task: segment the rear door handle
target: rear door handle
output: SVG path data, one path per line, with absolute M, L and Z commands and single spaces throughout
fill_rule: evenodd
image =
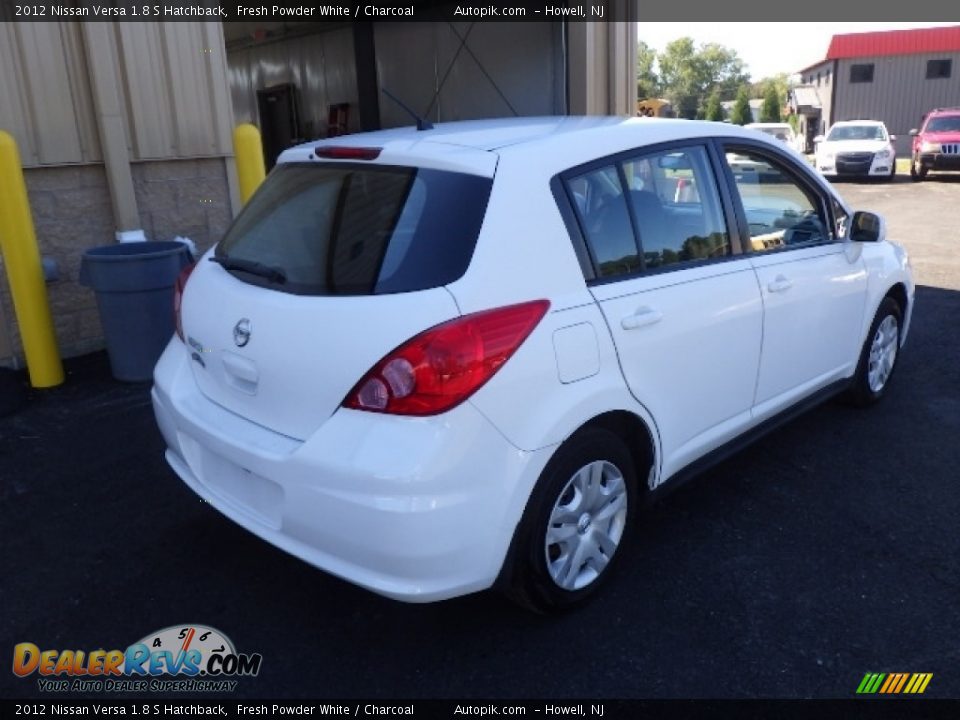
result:
M 621 325 L 624 330 L 631 330 L 655 324 L 662 320 L 663 314 L 659 311 L 653 309 L 647 306 L 641 306 L 634 314 L 624 317 L 621 321 Z
M 793 287 L 793 283 L 783 275 L 778 275 L 773 281 L 768 284 L 768 291 L 775 293 L 779 293 L 784 292 Z

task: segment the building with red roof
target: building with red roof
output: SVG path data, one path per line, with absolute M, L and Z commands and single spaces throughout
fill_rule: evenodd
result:
M 868 119 L 883 121 L 891 134 L 896 135 L 898 155 L 907 156 L 910 151 L 909 129 L 918 127 L 922 116 L 933 108 L 960 106 L 960 25 L 953 26 L 834 35 L 824 60 L 800 70 L 801 84 L 791 91 L 790 106 L 800 117 L 800 131 L 808 140 L 808 148 L 812 149 L 813 138 L 826 132 L 832 123 L 843 120 Z

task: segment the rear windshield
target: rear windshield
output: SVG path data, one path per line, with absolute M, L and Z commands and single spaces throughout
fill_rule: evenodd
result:
M 243 281 L 297 294 L 324 295 L 364 295 L 414 291 L 448 284 L 462 276 L 470 262 L 488 201 L 492 179 L 445 171 L 377 165 L 294 163 L 278 165 L 237 218 L 215 251 L 215 260 Z

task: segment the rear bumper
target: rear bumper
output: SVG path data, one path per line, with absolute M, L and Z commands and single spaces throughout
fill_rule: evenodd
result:
M 514 448 L 469 402 L 435 418 L 403 418 L 339 409 L 304 443 L 281 435 L 243 419 L 206 399 L 195 386 L 184 347 L 175 337 L 157 365 L 152 396 L 157 421 L 169 448 L 165 454 L 170 465 L 191 489 L 227 517 L 274 545 L 330 573 L 390 598 L 416 602 L 434 601 L 488 588 L 496 580 L 530 491 L 549 456 L 550 448 L 531 453 Z

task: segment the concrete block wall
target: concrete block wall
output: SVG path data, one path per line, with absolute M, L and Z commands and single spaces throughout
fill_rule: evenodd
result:
M 85 249 L 115 242 L 115 225 L 105 171 L 101 164 L 31 168 L 24 171 L 38 241 L 42 255 L 54 258 L 59 265 L 60 279 L 47 285 L 57 339 L 63 357 L 70 357 L 101 349 L 103 340 L 94 292 L 78 283 L 82 255 Z M 219 240 L 231 222 L 232 215 L 225 157 L 133 163 L 131 167 L 141 223 L 148 240 L 169 240 L 178 235 L 190 237 L 203 252 Z M 9 348 L 6 357 L 0 353 L 0 366 L 24 367 L 23 351 L 5 271 L 0 278 L 0 314 L 5 320 L 7 336 L 0 346 Z

